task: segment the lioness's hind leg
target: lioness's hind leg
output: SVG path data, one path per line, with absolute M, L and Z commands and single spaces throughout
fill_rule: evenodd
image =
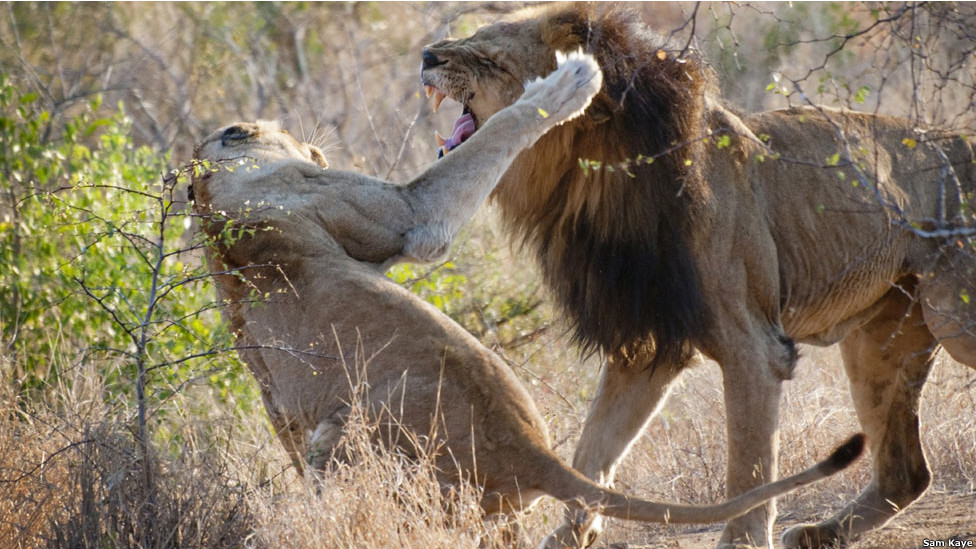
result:
M 921 285 L 920 300 L 925 321 L 931 331 L 952 358 L 971 367 L 976 368 L 976 251 L 964 248 L 948 248 L 940 258 L 931 273 L 924 278 Z
M 319 423 L 314 431 L 310 432 L 307 437 L 306 459 L 312 471 L 325 469 L 331 459 L 343 435 L 343 424 L 328 418 Z
M 823 523 L 794 527 L 783 534 L 783 545 L 792 548 L 839 547 L 866 531 L 883 525 L 922 494 L 930 484 L 930 473 L 920 441 L 918 407 L 923 385 L 932 366 L 937 347 L 937 343 L 925 324 L 919 307 L 902 289 L 894 289 L 884 298 L 886 302 L 880 313 L 866 324 L 852 332 L 840 345 L 848 375 L 854 404 L 873 457 L 872 481 L 847 507 Z

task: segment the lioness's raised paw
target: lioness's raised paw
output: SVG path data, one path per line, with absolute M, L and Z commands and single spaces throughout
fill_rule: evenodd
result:
M 566 54 L 556 51 L 557 69 L 544 79 L 539 78 L 527 83 L 520 101 L 527 101 L 538 108 L 538 114 L 544 118 L 550 118 L 557 124 L 582 114 L 592 99 L 599 91 L 602 85 L 602 73 L 594 57 L 579 50 Z

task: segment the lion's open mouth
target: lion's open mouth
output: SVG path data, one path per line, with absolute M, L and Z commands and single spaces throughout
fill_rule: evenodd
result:
M 435 132 L 435 136 L 439 148 L 438 153 L 438 158 L 443 157 L 446 153 L 451 151 L 471 136 L 477 129 L 477 120 L 466 102 L 461 101 L 463 108 L 461 116 L 456 120 L 450 136 L 445 138 L 439 132 Z M 433 97 L 433 109 L 436 113 L 442 102 L 448 96 L 433 85 L 425 84 L 424 88 L 428 98 Z

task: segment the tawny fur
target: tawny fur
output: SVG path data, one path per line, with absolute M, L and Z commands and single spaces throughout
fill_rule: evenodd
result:
M 350 410 L 350 398 L 358 398 L 369 417 L 385 426 L 376 443 L 398 443 L 407 455 L 415 451 L 414 441 L 430 442 L 444 483 L 471 477 L 485 488 L 485 512 L 519 509 L 545 494 L 600 507 L 613 516 L 645 521 L 711 522 L 739 514 L 769 498 L 827 476 L 848 465 L 860 453 L 864 439 L 856 436 L 826 461 L 795 476 L 718 505 L 701 507 L 663 504 L 631 498 L 600 487 L 560 461 L 550 449 L 545 422 L 509 367 L 448 317 L 385 277 L 381 265 L 418 257 L 412 235 L 424 235 L 421 250 L 438 250 L 450 244 L 450 238 L 432 246 L 436 236 L 451 236 L 485 198 L 517 153 L 556 125 L 580 112 L 600 86 L 600 74 L 591 58 L 575 56 L 544 81 L 530 84 L 520 100 L 483 124 L 480 133 L 405 186 L 399 186 L 357 174 L 326 170 L 320 152 L 268 123 L 240 123 L 216 131 L 195 149 L 202 167 L 193 180 L 196 212 L 203 217 L 202 229 L 214 241 L 207 258 L 242 356 L 261 386 L 265 405 L 279 438 L 298 466 L 324 467 L 338 443 Z M 401 427 L 421 438 L 402 436 Z M 356 382 L 367 390 L 351 393 Z
M 961 363 L 976 367 L 976 309 L 959 296 L 975 294 L 976 263 L 972 239 L 976 169 L 971 143 L 964 136 L 938 131 L 919 132 L 904 120 L 812 106 L 741 116 L 723 107 L 713 94 L 713 77 L 698 55 L 652 34 L 632 12 L 600 2 L 535 7 L 480 29 L 470 38 L 443 41 L 424 48 L 423 82 L 466 104 L 476 120 L 484 120 L 520 95 L 520 82 L 552 71 L 554 50 L 580 47 L 596 56 L 604 73 L 604 86 L 584 115 L 550 132 L 517 158 L 492 195 L 515 238 L 535 253 L 543 274 L 584 348 L 603 350 L 608 358 L 598 393 L 574 458 L 574 466 L 590 477 L 610 484 L 617 464 L 666 396 L 668 387 L 696 348 L 723 367 L 729 425 L 728 494 L 738 493 L 776 475 L 776 432 L 781 381 L 791 378 L 797 357 L 795 342 L 823 345 L 841 342 L 859 416 L 871 442 L 875 463 L 874 480 L 854 502 L 822 525 L 786 534 L 789 546 L 841 543 L 884 523 L 923 492 L 930 477 L 917 435 L 917 399 L 939 344 Z M 720 544 L 769 545 L 776 508 L 771 504 L 727 525 Z M 574 513 L 556 538 L 590 528 Z M 958 237 L 925 236 L 935 227 Z

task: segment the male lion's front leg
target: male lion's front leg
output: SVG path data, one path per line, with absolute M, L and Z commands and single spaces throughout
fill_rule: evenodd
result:
M 617 466 L 630 449 L 634 442 L 665 401 L 671 383 L 682 369 L 683 365 L 659 367 L 652 371 L 647 368 L 651 357 L 640 356 L 629 359 L 616 355 L 609 358 L 604 367 L 597 393 L 584 426 L 572 465 L 586 476 L 605 486 L 611 486 Z M 571 505 L 567 510 L 564 523 L 540 545 L 547 549 L 586 547 L 594 542 L 602 530 L 602 518 L 597 513 Z
M 728 452 L 727 475 L 727 496 L 732 497 L 765 482 L 777 479 L 777 462 L 778 442 L 777 431 L 781 386 L 781 379 L 774 368 L 755 367 L 757 357 L 751 357 L 752 362 L 732 361 L 722 363 L 727 419 Z M 772 527 L 776 512 L 775 500 L 729 522 L 726 526 L 718 543 L 719 548 L 744 547 L 772 547 Z

